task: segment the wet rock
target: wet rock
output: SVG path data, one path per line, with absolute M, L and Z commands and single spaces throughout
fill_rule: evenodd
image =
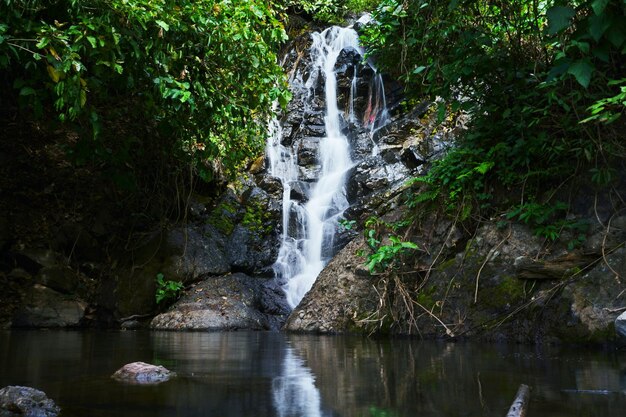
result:
M 624 312 L 618 316 L 615 320 L 614 324 L 616 333 L 620 342 L 622 343 L 626 343 L 626 312 Z
M 600 342 L 612 339 L 614 335 L 612 328 L 617 322 L 617 311 L 623 306 L 626 289 L 626 284 L 621 283 L 620 279 L 616 277 L 615 272 L 622 276 L 626 276 L 626 248 L 621 248 L 606 256 L 606 262 L 601 262 L 595 266 L 588 272 L 564 288 L 561 298 L 570 305 L 570 310 L 567 315 L 566 327 L 558 329 L 555 333 L 562 339 L 568 341 L 585 341 Z
M 347 48 L 344 48 L 339 54 L 336 61 L 334 69 L 336 74 L 338 74 L 338 78 L 347 71 L 350 71 L 350 73 L 345 75 L 351 78 L 355 67 L 358 67 L 361 62 L 362 57 L 358 50 L 351 47 Z
M 0 389 L 0 416 L 7 417 L 54 417 L 58 416 L 61 410 L 53 401 L 47 397 L 45 393 L 34 388 L 21 386 L 8 386 Z
M 189 288 L 185 293 L 167 312 L 157 315 L 152 321 L 150 327 L 154 329 L 167 330 L 226 330 L 249 329 L 259 330 L 278 329 L 285 319 L 289 310 L 284 294 L 274 279 L 265 279 L 253 278 L 241 273 L 209 278 Z
M 319 144 L 319 137 L 309 137 L 303 139 L 297 153 L 298 159 L 298 164 L 305 166 L 315 164 L 317 163 Z
M 256 275 L 271 276 L 272 274 L 271 266 L 277 255 L 277 248 L 274 239 L 263 239 L 263 230 L 251 229 L 246 225 L 237 225 L 230 238 L 227 250 L 231 266 L 235 270 L 250 272 Z
M 277 200 L 282 198 L 283 187 L 281 182 L 278 178 L 272 177 L 268 175 L 263 175 L 259 181 L 259 186 L 264 190 L 270 194 L 273 200 Z
M 165 275 L 173 278 L 181 277 L 184 282 L 193 282 L 200 276 L 206 274 L 222 274 L 228 272 L 230 268 L 224 251 L 225 243 L 222 236 L 214 227 L 208 225 L 200 229 L 193 227 L 181 227 L 171 230 L 166 237 L 164 252 L 169 255 L 165 261 L 163 271 Z
M 176 374 L 162 366 L 153 365 L 142 362 L 134 362 L 125 365 L 113 374 L 112 378 L 118 381 L 130 384 L 145 385 L 153 385 L 165 382 L 176 376 Z
M 85 313 L 87 307 L 87 303 L 75 297 L 62 294 L 50 288 L 36 283 L 26 295 L 23 304 L 15 313 L 12 322 L 14 327 L 41 327 L 45 328 L 58 327 L 75 327 L 80 325 Z
M 310 122 L 303 125 L 301 129 L 301 134 L 311 137 L 324 137 L 326 134 L 326 128 L 324 124 L 315 124 Z
M 319 166 L 315 165 L 310 165 L 308 166 L 299 166 L 298 169 L 299 175 L 300 180 L 311 183 L 315 182 L 319 176 L 321 170 Z
M 228 255 L 228 260 L 232 270 L 245 272 L 256 276 L 260 275 L 267 276 L 272 276 L 271 266 L 276 258 L 278 249 L 278 241 L 282 204 L 265 191 L 258 187 L 252 187 L 242 195 L 242 202 L 239 209 L 241 213 L 233 230 L 228 239 L 225 251 Z
M 298 181 L 294 183 L 293 182 L 292 186 L 290 193 L 290 198 L 297 201 L 304 202 L 308 200 L 308 196 L 311 188 L 311 184 L 302 181 Z

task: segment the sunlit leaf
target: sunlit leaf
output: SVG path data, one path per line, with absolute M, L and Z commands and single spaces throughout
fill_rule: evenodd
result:
M 47 65 L 47 71 L 49 75 L 53 82 L 58 83 L 62 75 L 62 72 L 58 71 L 51 65 Z

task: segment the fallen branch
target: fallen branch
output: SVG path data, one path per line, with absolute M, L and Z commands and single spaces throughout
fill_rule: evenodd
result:
M 122 318 L 121 318 L 117 320 L 120 324 L 121 323 L 132 320 L 147 318 L 155 315 L 153 314 L 147 313 L 149 314 L 137 314 Z
M 515 399 L 512 404 L 506 417 L 525 417 L 526 415 L 529 401 L 530 391 L 529 387 L 525 384 L 521 384 L 516 395 Z

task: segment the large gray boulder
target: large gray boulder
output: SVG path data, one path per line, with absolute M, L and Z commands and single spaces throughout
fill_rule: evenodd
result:
M 278 329 L 286 319 L 289 309 L 286 303 L 284 294 L 274 279 L 263 279 L 250 277 L 242 273 L 208 278 L 189 288 L 181 298 L 167 311 L 156 316 L 152 321 L 150 327 L 159 330 L 227 330 L 250 329 L 259 330 Z
M 372 294 L 371 288 L 375 281 L 364 266 L 364 259 L 358 255 L 359 250 L 365 250 L 365 244 L 362 238 L 357 238 L 344 247 L 330 262 L 318 277 L 312 288 L 306 295 L 289 317 L 283 329 L 290 331 L 299 332 L 330 333 L 343 333 L 356 328 L 355 319 L 360 316 L 365 309 L 362 303 L 367 303 Z
M 605 343 L 615 339 L 614 326 L 618 335 L 626 335 L 626 313 L 616 320 L 623 308 L 626 286 L 619 277 L 626 277 L 626 248 L 607 249 L 605 255 L 580 251 L 569 252 L 563 247 L 554 246 L 547 252 L 541 239 L 533 235 L 532 230 L 524 225 L 515 224 L 503 229 L 491 223 L 481 227 L 473 238 L 466 242 L 459 231 L 449 224 L 433 222 L 433 229 L 414 239 L 424 250 L 408 260 L 413 267 L 403 270 L 400 275 L 370 274 L 364 264 L 369 249 L 361 237 L 344 248 L 324 269 L 310 291 L 289 317 L 285 327 L 288 331 L 331 333 L 357 332 L 372 333 L 417 334 L 427 338 L 469 337 L 492 341 L 512 341 L 526 343 Z M 428 247 L 424 235 L 435 235 Z M 440 260 L 432 264 L 438 253 Z M 408 304 L 414 310 L 406 310 Z
M 155 385 L 169 380 L 177 374 L 161 366 L 154 365 L 143 362 L 134 362 L 125 365 L 113 374 L 112 378 L 118 381 L 130 384 L 143 385 Z
M 34 388 L 21 386 L 8 386 L 0 389 L 0 417 L 56 417 L 60 412 L 60 408 L 41 391 Z

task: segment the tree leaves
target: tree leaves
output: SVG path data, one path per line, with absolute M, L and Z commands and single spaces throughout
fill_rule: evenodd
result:
M 589 86 L 592 74 L 595 68 L 594 66 L 588 58 L 584 58 L 586 59 L 578 60 L 569 66 L 568 73 L 573 75 L 575 77 L 579 84 L 586 88 Z
M 572 18 L 575 16 L 575 11 L 572 7 L 566 6 L 554 6 L 547 10 L 548 27 L 547 31 L 549 35 L 554 35 L 558 33 L 566 28 L 570 26 Z
M 592 3 L 592 7 L 596 15 L 599 15 L 603 13 L 607 5 L 609 4 L 610 0 L 596 0 Z
M 28 81 L 15 92 L 25 106 L 30 106 L 35 96 L 48 109 L 54 109 L 61 120 L 80 126 L 91 126 L 90 115 L 116 111 L 122 102 L 148 126 L 162 130 L 177 154 L 199 166 L 209 166 L 207 159 L 219 159 L 223 172 L 236 172 L 245 159 L 256 155 L 264 146 L 266 118 L 275 99 L 285 106 L 290 97 L 286 90 L 285 76 L 278 63 L 276 52 L 286 37 L 275 3 L 262 0 L 181 0 L 176 2 L 147 0 L 95 0 L 91 2 L 59 0 L 52 2 L 37 2 L 37 7 L 19 12 L 0 1 L 0 68 L 8 68 L 6 78 L 21 77 Z M 59 17 L 59 10 L 63 11 L 63 22 L 56 21 Z M 199 146 L 188 146 L 190 138 Z

